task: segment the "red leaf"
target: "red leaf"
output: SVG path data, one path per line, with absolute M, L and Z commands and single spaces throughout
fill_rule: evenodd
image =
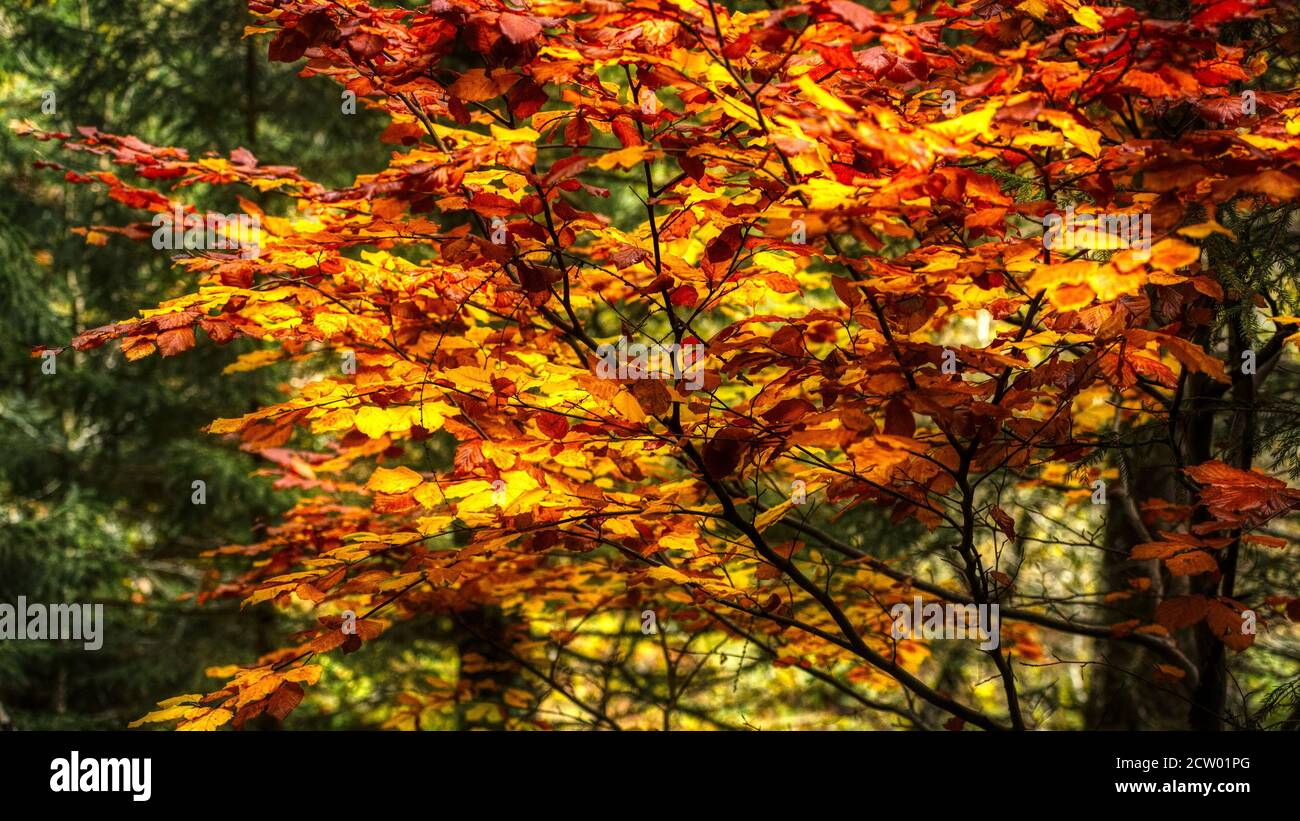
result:
M 761 416 L 771 424 L 791 424 L 797 421 L 809 412 L 815 410 L 815 406 L 807 400 L 799 398 L 790 398 L 781 401 Z
M 889 435 L 911 438 L 915 431 L 915 422 L 912 412 L 900 398 L 894 398 L 887 403 L 885 411 L 885 425 L 884 432 Z
M 773 334 L 770 341 L 771 346 L 779 352 L 791 357 L 802 357 L 805 353 L 802 331 L 797 325 L 786 325 Z
M 612 128 L 615 135 L 619 140 L 623 147 L 629 147 L 641 144 L 641 140 L 640 135 L 633 121 L 629 118 L 625 116 L 619 116 L 614 120 Z
M 695 287 L 690 285 L 681 285 L 672 292 L 671 297 L 671 303 L 676 306 L 694 307 L 698 302 L 698 293 Z
M 1200 550 L 1193 550 L 1175 555 L 1164 560 L 1167 567 L 1172 574 L 1178 576 L 1184 576 L 1215 572 L 1219 570 L 1217 561 L 1207 552 Z
M 707 246 L 706 251 L 709 261 L 718 264 L 729 262 L 734 257 L 741 243 L 741 225 L 733 223 L 721 231 Z
M 1155 614 L 1156 622 L 1171 630 L 1175 630 L 1195 624 L 1205 618 L 1207 607 L 1207 601 L 1203 595 L 1192 595 L 1172 598 L 1162 602 L 1157 606 Z
M 851 309 L 855 308 L 863 302 L 864 298 L 860 289 L 849 280 L 841 277 L 832 277 L 832 285 L 833 289 L 842 302 Z
M 270 45 L 268 54 L 270 61 L 283 62 L 294 62 L 302 57 L 306 49 L 310 44 L 306 35 L 295 29 L 282 29 L 273 39 Z
M 583 155 L 574 155 L 556 160 L 551 166 L 543 180 L 544 186 L 550 187 L 564 180 L 575 176 L 585 170 L 591 162 L 591 158 Z
M 351 35 L 347 41 L 348 48 L 357 58 L 364 59 L 374 57 L 383 51 L 385 40 L 378 35 L 366 32 Z
M 567 417 L 548 411 L 539 412 L 535 418 L 540 429 L 547 435 L 556 440 L 562 440 L 570 429 L 570 425 Z
M 535 19 L 531 17 L 507 12 L 501 14 L 498 23 L 501 30 L 513 43 L 518 44 L 534 39 L 542 30 L 542 25 Z
M 1000 530 L 1010 539 L 1015 539 L 1014 521 L 1011 516 L 998 506 L 994 505 L 991 511 L 992 516 Z
M 1237 469 L 1217 460 L 1186 468 L 1185 472 L 1201 485 L 1201 501 L 1217 519 L 1239 519 L 1246 517 L 1256 524 L 1294 507 L 1300 499 L 1300 492 L 1289 488 L 1282 481 L 1259 472 Z
M 829 0 L 828 8 L 859 31 L 863 31 L 879 23 L 877 15 L 872 11 L 849 0 Z
M 589 142 L 591 135 L 591 129 L 584 116 L 580 114 L 572 119 L 565 125 L 564 136 L 566 143 L 575 146 L 585 145 Z
M 1206 618 L 1207 625 L 1213 634 L 1231 648 L 1239 652 L 1251 646 L 1255 634 L 1244 632 L 1243 607 L 1237 601 L 1223 597 L 1219 597 L 1208 602 Z
M 724 478 L 732 473 L 739 464 L 741 453 L 741 445 L 737 439 L 719 435 L 710 440 L 704 447 L 702 457 L 706 469 L 713 478 L 718 479 Z
M 284 682 L 270 698 L 267 705 L 267 712 L 272 715 L 278 720 L 282 721 L 297 707 L 304 697 L 304 691 L 301 685 L 296 682 Z
M 1217 25 L 1243 15 L 1251 11 L 1252 6 L 1240 0 L 1222 0 L 1222 2 L 1213 3 L 1192 16 L 1192 24 L 1204 27 Z
M 165 357 L 176 355 L 194 346 L 195 338 L 192 326 L 163 331 L 157 338 L 157 344 L 161 354 Z

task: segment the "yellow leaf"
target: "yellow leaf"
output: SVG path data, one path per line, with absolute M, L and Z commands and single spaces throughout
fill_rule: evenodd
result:
M 624 390 L 616 394 L 613 400 L 613 404 L 616 410 L 629 420 L 633 422 L 641 422 L 646 419 L 646 415 L 641 406 L 636 399 L 630 392 Z
M 803 74 L 796 81 L 796 85 L 808 99 L 823 109 L 843 114 L 854 114 L 853 109 L 837 97 L 831 94 L 812 81 L 808 74 Z
M 442 488 L 443 494 L 449 499 L 461 499 L 479 493 L 490 492 L 494 489 L 491 484 L 484 480 L 478 479 L 474 479 L 447 485 Z
M 500 720 L 500 709 L 497 705 L 490 703 L 477 703 L 466 708 L 465 715 L 466 722 L 496 722 Z
M 381 493 L 394 494 L 404 493 L 419 485 L 423 480 L 419 474 L 403 465 L 394 469 L 378 467 L 372 474 L 366 486 L 370 490 Z
M 1045 20 L 1050 9 L 1045 0 L 1026 0 L 1015 7 L 1019 10 L 1024 11 L 1040 21 Z
M 341 313 L 321 311 L 313 315 L 313 324 L 327 337 L 336 336 L 346 331 L 348 326 L 348 315 Z
M 1042 112 L 1040 116 L 1059 130 L 1068 141 L 1085 154 L 1094 158 L 1099 156 L 1101 132 L 1085 127 L 1072 116 L 1063 112 L 1047 110 Z
M 1294 135 L 1300 135 L 1300 108 L 1285 109 L 1282 113 L 1286 118 L 1285 127 L 1288 134 Z
M 622 169 L 627 169 L 643 161 L 649 148 L 646 144 L 638 144 L 607 153 L 598 158 L 593 165 L 603 170 L 609 170 L 617 166 Z
M 792 492 L 791 498 L 756 517 L 755 526 L 760 532 L 765 531 L 769 526 L 783 517 L 796 503 Z M 803 490 L 804 499 L 826 486 L 826 481 L 814 481 L 804 485 Z
M 1095 261 L 1083 259 L 1048 265 L 1036 265 L 1027 287 L 1037 290 L 1049 289 L 1061 285 L 1079 285 L 1096 278 L 1100 265 Z
M 341 408 L 327 412 L 324 416 L 312 421 L 312 431 L 316 433 L 324 433 L 351 429 L 355 424 L 355 412 L 349 408 Z
M 417 502 L 427 509 L 431 509 L 444 502 L 444 497 L 438 485 L 432 482 L 422 484 L 414 491 L 413 496 Z
M 295 668 L 284 675 L 284 681 L 297 682 L 309 685 L 313 685 L 318 682 L 322 671 L 321 665 L 304 665 L 303 667 Z
M 241 607 L 249 605 L 253 605 L 273 599 L 280 594 L 297 587 L 296 583 L 288 583 L 260 588 L 252 593 L 241 602 Z
M 755 528 L 761 532 L 765 531 L 771 524 L 780 519 L 793 507 L 793 500 L 788 500 L 773 507 L 757 516 L 754 523 Z
M 421 536 L 428 536 L 445 531 L 454 519 L 450 516 L 430 516 L 417 519 L 417 529 Z M 431 487 L 431 485 L 426 484 L 416 491 L 417 499 L 422 490 L 427 487 Z
M 943 121 L 930 124 L 927 129 L 957 143 L 964 143 L 986 135 L 998 108 L 996 104 L 990 103 L 972 112 Z
M 531 474 L 525 471 L 508 471 L 501 474 L 504 485 L 489 485 L 485 482 L 481 482 L 485 489 L 466 497 L 456 505 L 457 514 L 471 513 L 486 510 L 498 505 L 505 509 L 512 509 L 520 500 L 522 496 L 539 487 L 538 483 Z M 450 488 L 447 495 L 451 495 Z
M 686 534 L 669 534 L 659 538 L 659 546 L 664 549 L 674 549 L 692 553 L 696 552 L 697 548 L 697 541 L 694 536 Z
M 723 109 L 726 114 L 740 120 L 756 130 L 760 128 L 759 122 L 755 115 L 752 107 L 729 96 L 720 90 L 716 84 L 709 84 L 710 89 L 722 104 Z
M 366 406 L 356 413 L 355 424 L 358 430 L 373 440 L 384 435 L 389 429 L 389 419 L 386 410 L 372 406 Z
M 211 423 L 206 429 L 209 432 L 215 434 L 225 434 L 237 432 L 243 429 L 245 421 L 241 418 L 235 418 L 233 419 L 218 419 Z
M 1096 10 L 1089 6 L 1080 6 L 1077 8 L 1073 9 L 1071 13 L 1074 20 L 1092 32 L 1097 32 L 1102 30 L 1102 19 Z
M 233 716 L 231 711 L 219 708 L 206 711 L 193 718 L 179 724 L 176 729 L 180 731 L 209 731 L 214 730 L 230 721 Z
M 1177 233 L 1184 235 L 1193 239 L 1203 239 L 1213 233 L 1221 233 L 1234 240 L 1236 239 L 1234 232 L 1212 219 L 1209 221 L 1187 226 L 1177 229 Z
M 680 585 L 695 585 L 713 595 L 732 595 L 743 592 L 721 580 L 708 578 L 691 577 L 674 568 L 663 566 L 659 566 L 648 571 L 647 576 L 654 579 Z
M 194 707 L 188 704 L 183 704 L 152 712 L 141 718 L 129 723 L 127 728 L 135 728 L 146 723 L 157 723 L 182 718 Z
M 539 133 L 530 127 L 525 127 L 513 129 L 509 129 L 493 124 L 490 127 L 494 139 L 498 142 L 513 142 L 536 143 L 540 138 Z
M 460 366 L 443 371 L 443 377 L 451 381 L 463 390 L 485 390 L 491 393 L 494 389 L 491 382 L 494 374 L 482 368 L 477 366 Z M 511 369 L 504 369 L 503 377 L 512 375 Z
M 223 374 L 252 371 L 273 364 L 282 360 L 284 355 L 282 351 L 275 349 L 266 349 L 244 353 L 238 356 L 234 362 L 226 366 L 223 370 Z

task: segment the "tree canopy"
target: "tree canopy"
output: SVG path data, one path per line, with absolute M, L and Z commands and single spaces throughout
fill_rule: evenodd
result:
M 349 1 L 251 2 L 245 36 L 265 45 L 267 59 L 337 83 L 340 103 L 382 114 L 378 171 L 333 168 L 346 182 L 316 181 L 285 157 L 239 145 L 196 152 L 86 125 L 68 133 L 19 122 L 17 132 L 48 144 L 41 165 L 139 212 L 137 221 L 80 228 L 91 248 L 135 240 L 168 250 L 189 291 L 34 351 L 34 362 L 117 343 L 132 369 L 150 355 L 190 357 L 210 345 L 249 344 L 227 372 L 285 367 L 281 396 L 206 427 L 257 459 L 292 505 L 256 538 L 210 550 L 232 570 L 203 578 L 194 601 L 280 609 L 302 628 L 256 658 L 214 659 L 218 686 L 167 700 L 139 722 L 205 730 L 293 712 L 323 676 L 346 676 L 351 655 L 395 636 L 453 630 L 462 640 L 457 677 L 411 661 L 390 671 L 384 726 L 437 727 L 450 710 L 471 725 L 515 727 L 727 727 L 784 714 L 785 724 L 970 728 L 1275 726 L 1297 718 L 1293 620 L 1300 619 L 1293 545 L 1300 433 L 1290 361 L 1298 328 L 1300 96 L 1294 89 L 1295 6 L 1242 0 L 1102 6 L 1073 1 L 765 4 L 691 0 L 548 2 L 438 0 L 412 8 Z M 999 608 L 1000 631 L 994 645 L 897 635 L 895 607 L 917 601 Z M 236 236 L 234 221 L 209 219 L 221 207 L 257 226 Z

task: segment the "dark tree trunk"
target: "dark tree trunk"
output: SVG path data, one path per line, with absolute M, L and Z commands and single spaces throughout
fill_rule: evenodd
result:
M 1137 618 L 1145 624 L 1154 621 L 1155 608 L 1165 591 L 1166 580 L 1157 561 L 1131 561 L 1128 556 L 1134 546 L 1147 540 L 1149 534 L 1137 519 L 1141 500 L 1153 498 L 1174 499 L 1177 492 L 1168 448 L 1162 445 L 1128 452 L 1118 487 L 1108 487 L 1102 567 L 1105 591 L 1130 593 L 1109 616 L 1111 623 Z M 1183 702 L 1173 699 L 1151 682 L 1158 658 L 1150 651 L 1134 643 L 1112 641 L 1099 643 L 1098 650 L 1104 663 L 1090 668 L 1088 703 L 1085 709 L 1086 728 L 1094 729 L 1127 730 L 1171 729 L 1184 727 Z M 1131 582 L 1150 578 L 1150 586 L 1142 591 Z

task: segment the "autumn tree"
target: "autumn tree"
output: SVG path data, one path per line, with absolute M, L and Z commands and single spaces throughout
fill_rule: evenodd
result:
M 1297 328 L 1293 216 L 1300 185 L 1293 5 L 1236 1 L 1096 7 L 1072 0 L 866 5 L 845 0 L 784 5 L 688 0 L 529 2 L 438 0 L 413 10 L 347 2 L 252 2 L 248 37 L 269 36 L 268 58 L 338 82 L 344 97 L 387 116 L 388 166 L 337 188 L 243 148 L 202 156 L 83 126 L 76 135 L 18 128 L 64 149 L 46 162 L 148 216 L 129 226 L 93 226 L 86 238 L 169 242 L 194 291 L 71 340 L 80 352 L 117 340 L 130 361 L 248 337 L 266 342 L 237 367 L 294 362 L 284 401 L 208 427 L 262 457 L 299 501 L 261 540 L 214 551 L 247 559 L 244 569 L 197 592 L 315 619 L 277 651 L 221 669 L 222 687 L 169 700 L 144 719 L 206 729 L 292 711 L 325 670 L 389 630 L 452 625 L 474 640 L 456 682 L 411 676 L 393 700 L 389 726 L 417 727 L 454 704 L 472 721 L 512 726 L 735 726 L 726 693 L 775 685 L 828 715 L 855 713 L 865 726 L 1013 729 L 1083 725 L 1057 679 L 1088 676 L 1091 723 L 1211 728 L 1273 723 L 1294 669 L 1257 677 L 1270 692 L 1245 696 L 1228 681 L 1259 635 L 1294 637 L 1285 623 L 1299 616 L 1287 524 L 1300 492 L 1288 485 L 1300 423 L 1261 419 L 1266 407 L 1290 408 L 1294 379 L 1273 377 Z M 1001 629 L 994 646 L 897 635 L 893 607 L 917 600 L 998 609 Z M 208 226 L 207 190 L 233 187 L 255 234 Z M 886 552 L 856 530 L 866 520 L 910 534 L 906 550 Z

